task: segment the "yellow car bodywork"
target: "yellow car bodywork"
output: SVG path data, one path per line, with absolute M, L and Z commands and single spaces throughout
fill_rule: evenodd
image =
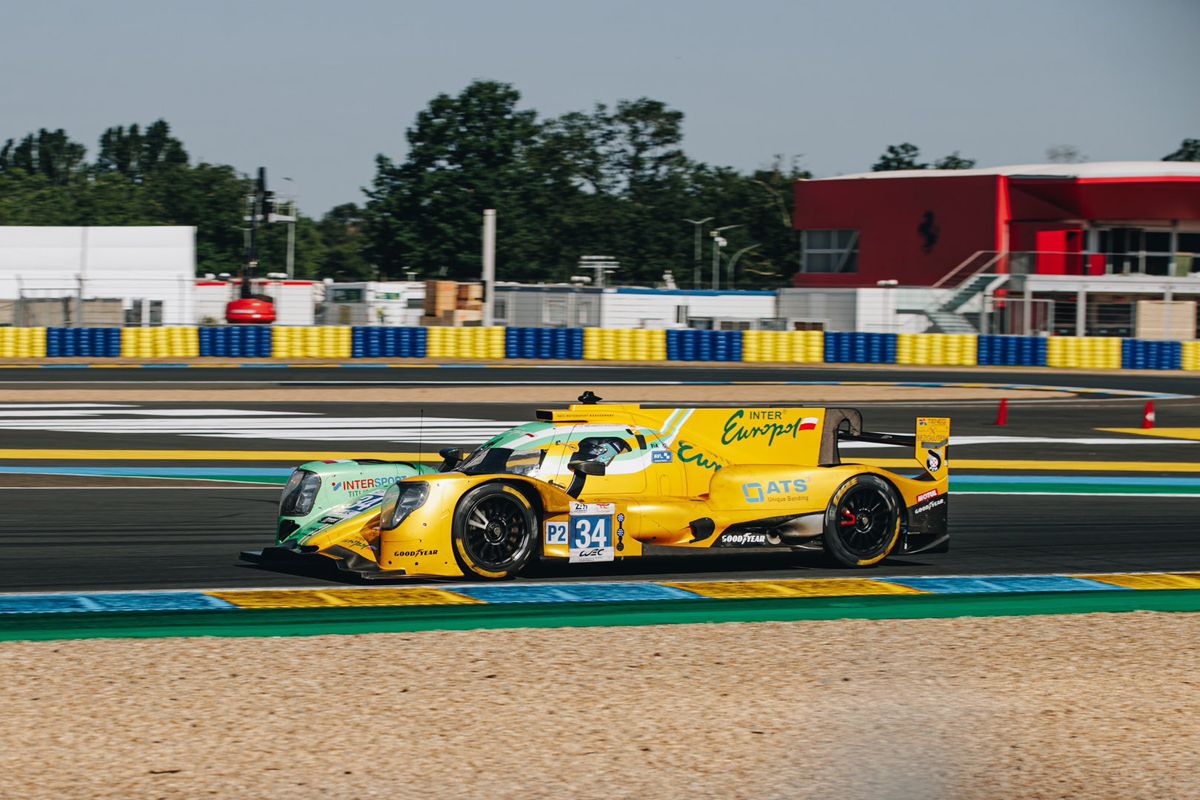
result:
M 868 567 L 896 552 L 936 550 L 946 547 L 949 419 L 918 417 L 913 436 L 863 433 L 859 412 L 847 409 L 765 407 L 669 409 L 622 405 L 585 404 L 538 413 L 544 429 L 528 436 L 539 465 L 534 474 L 444 472 L 407 478 L 396 485 L 419 482 L 429 486 L 425 501 L 392 530 L 381 530 L 379 506 L 318 531 L 303 542 L 302 551 L 351 562 L 350 570 L 374 577 L 393 576 L 505 578 L 509 572 L 488 570 L 475 563 L 453 530 L 456 509 L 466 493 L 483 484 L 496 483 L 535 515 L 539 540 L 535 555 L 545 559 L 605 561 L 716 548 L 793 547 L 821 540 L 831 508 L 857 483 L 874 475 L 893 489 L 899 512 L 885 550 L 854 565 Z M 584 478 L 577 498 L 567 491 L 578 477 L 579 442 L 594 430 L 627 443 L 626 460 L 633 466 Z M 906 444 L 913 458 L 910 474 L 840 460 L 838 438 Z M 608 529 L 607 547 L 585 547 L 571 542 L 581 524 L 576 517 Z

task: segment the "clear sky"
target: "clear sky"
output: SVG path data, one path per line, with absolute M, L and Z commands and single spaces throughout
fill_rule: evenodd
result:
M 747 169 L 768 163 L 773 154 L 797 155 L 818 176 L 866 170 L 887 145 L 911 140 L 931 159 L 957 149 L 983 166 L 1044 161 L 1047 146 L 1071 143 L 1091 160 L 1159 159 L 1186 137 L 1200 137 L 1200 0 L 916 0 L 812 2 L 805 0 L 601 0 L 456 0 L 418 3 L 383 0 L 149 0 L 88 1 L 0 0 L 0 139 L 19 137 L 34 129 L 63 127 L 93 153 L 98 135 L 106 126 L 166 118 L 194 158 L 233 165 L 247 173 L 264 164 L 278 189 L 283 175 L 293 179 L 306 213 L 318 215 L 337 203 L 362 200 L 360 189 L 373 177 L 375 153 L 403 158 L 405 128 L 436 92 L 456 93 L 476 77 L 506 81 L 520 89 L 524 104 L 547 116 L 646 95 L 685 112 L 685 149 L 695 159 Z

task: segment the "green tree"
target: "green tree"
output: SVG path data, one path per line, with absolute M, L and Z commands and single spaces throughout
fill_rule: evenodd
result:
M 362 209 L 352 202 L 336 206 L 326 213 L 315 226 L 323 248 L 316 276 L 332 278 L 336 281 L 360 281 L 371 280 L 376 277 L 374 268 L 365 256 L 367 242 L 364 231 L 364 218 Z
M 1194 138 L 1186 138 L 1181 143 L 1180 147 L 1173 152 L 1163 157 L 1163 161 L 1200 161 L 1200 139 Z
M 406 135 L 410 150 L 406 159 L 398 165 L 382 154 L 376 157 L 376 175 L 368 192 L 365 217 L 369 240 L 368 254 L 385 274 L 394 275 L 410 269 L 423 276 L 471 277 L 480 274 L 479 229 L 484 208 L 502 209 L 506 223 L 519 233 L 523 224 L 515 190 L 526 180 L 524 156 L 537 135 L 536 112 L 517 108 L 520 95 L 510 84 L 477 80 L 455 97 L 440 93 L 419 115 Z M 505 234 L 497 248 L 501 269 L 526 257 L 523 246 L 528 236 Z
M 150 124 L 143 133 L 136 122 L 128 127 L 120 126 L 107 128 L 100 138 L 96 169 L 101 172 L 115 172 L 139 182 L 149 174 L 168 168 L 187 166 L 188 156 L 181 142 L 170 134 L 169 124 L 161 119 Z
M 928 164 L 917 161 L 920 155 L 918 147 L 908 142 L 897 145 L 888 145 L 885 151 L 871 168 L 872 171 L 890 171 L 926 169 Z
M 952 170 L 973 168 L 976 164 L 975 160 L 962 157 L 957 150 L 952 153 L 937 160 L 932 165 L 919 161 L 920 152 L 918 147 L 910 143 L 903 143 L 898 145 L 890 145 L 872 167 L 872 171 L 916 170 L 932 168 Z
M 63 128 L 52 131 L 42 128 L 35 134 L 29 134 L 18 142 L 9 138 L 0 149 L 0 172 L 19 170 L 29 175 L 42 175 L 55 185 L 64 185 L 82 174 L 85 164 L 86 147 L 70 140 Z
M 975 168 L 976 160 L 961 157 L 958 150 L 953 153 L 938 160 L 933 165 L 935 169 L 952 170 Z
M 692 175 L 694 194 L 691 218 L 714 217 L 711 226 L 738 225 L 723 233 L 729 244 L 722 253 L 721 283 L 726 286 L 729 279 L 729 263 L 738 251 L 753 245 L 737 262 L 733 280 L 736 287 L 777 286 L 799 268 L 799 252 L 797 236 L 793 226 L 794 185 L 797 180 L 810 178 L 812 174 L 799 167 L 797 159 L 788 160 L 778 154 L 770 164 L 749 174 L 743 174 L 731 168 L 696 165 Z M 711 241 L 706 239 L 700 286 L 707 286 L 711 279 Z M 690 285 L 690 268 L 681 284 Z M 678 262 L 679 266 L 692 264 L 690 257 L 686 262 Z M 689 227 L 685 232 L 690 236 L 695 231 Z

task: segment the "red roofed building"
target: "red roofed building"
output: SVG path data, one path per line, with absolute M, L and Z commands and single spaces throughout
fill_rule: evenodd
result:
M 1200 270 L 1200 238 L 1200 162 L 1109 162 L 1105 163 L 1024 165 L 983 169 L 875 172 L 796 182 L 794 224 L 801 238 L 802 268 L 792 278 L 796 287 L 875 287 L 880 280 L 915 286 L 953 286 L 977 272 L 1088 276 L 1124 273 L 1181 277 Z

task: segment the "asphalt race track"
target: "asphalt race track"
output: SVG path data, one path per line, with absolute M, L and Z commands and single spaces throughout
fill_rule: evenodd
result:
M 53 364 L 42 367 L 7 367 L 0 371 L 0 387 L 31 388 L 166 386 L 192 387 L 243 386 L 282 387 L 344 385 L 360 386 L 540 384 L 660 383 L 795 382 L 825 381 L 976 382 L 1073 386 L 1186 394 L 1200 394 L 1200 379 L 1175 373 L 1050 373 L 1012 368 L 971 369 L 826 367 L 814 365 L 776 366 L 651 365 L 561 364 L 509 364 L 487 365 L 467 363 L 429 364 L 422 362 L 397 363 L 349 362 L 342 364 L 304 366 L 289 369 L 286 364 L 249 363 L 242 365 L 189 367 L 160 364 L 131 368 L 105 364 L 102 369 L 70 364 Z
M 237 552 L 271 543 L 280 481 L 291 463 L 281 463 L 268 452 L 434 452 L 440 445 L 482 441 L 490 431 L 530 417 L 532 405 L 449 403 L 425 408 L 409 404 L 253 404 L 232 397 L 228 403 L 0 404 L 0 592 L 328 585 L 327 577 L 278 573 L 237 561 Z M 1008 427 L 994 427 L 995 403 L 940 401 L 936 411 L 953 417 L 952 475 L 981 481 L 1026 479 L 1039 484 L 993 494 L 951 490 L 952 552 L 890 560 L 870 575 L 1074 573 L 1200 569 L 1200 401 L 1188 398 L 1158 400 L 1158 426 L 1180 433 L 1163 439 L 1102 428 L 1138 429 L 1144 398 L 1012 402 Z M 72 369 L 6 369 L 0 379 L 9 388 L 75 381 L 95 388 L 116 381 L 164 380 L 184 383 L 259 380 L 276 387 L 327 380 L 371 383 L 381 377 L 412 380 L 461 379 L 483 384 L 537 381 L 596 383 L 617 380 L 999 382 L 1200 395 L 1200 379 L 1181 376 L 1023 373 L 1016 371 L 910 371 L 741 368 L 573 367 L 557 369 L 430 366 L 388 370 L 338 368 Z M 848 576 L 812 555 L 775 557 L 743 554 L 629 561 L 625 564 L 546 568 L 538 578 L 559 580 Z M 859 404 L 871 429 L 909 430 L 920 406 Z M 1170 492 L 1150 486 L 1145 496 L 1123 496 L 1138 482 L 1176 482 Z M 121 459 L 119 451 L 159 450 L 157 460 Z M 214 478 L 215 473 L 241 470 L 269 477 Z M 895 449 L 867 448 L 863 456 L 901 456 Z M 1047 460 L 1071 463 L 1046 470 L 1029 464 Z M 1081 476 L 1098 489 L 1065 486 Z M 953 465 L 968 459 L 983 466 L 966 471 Z M 37 456 L 43 450 L 72 451 L 77 455 Z

